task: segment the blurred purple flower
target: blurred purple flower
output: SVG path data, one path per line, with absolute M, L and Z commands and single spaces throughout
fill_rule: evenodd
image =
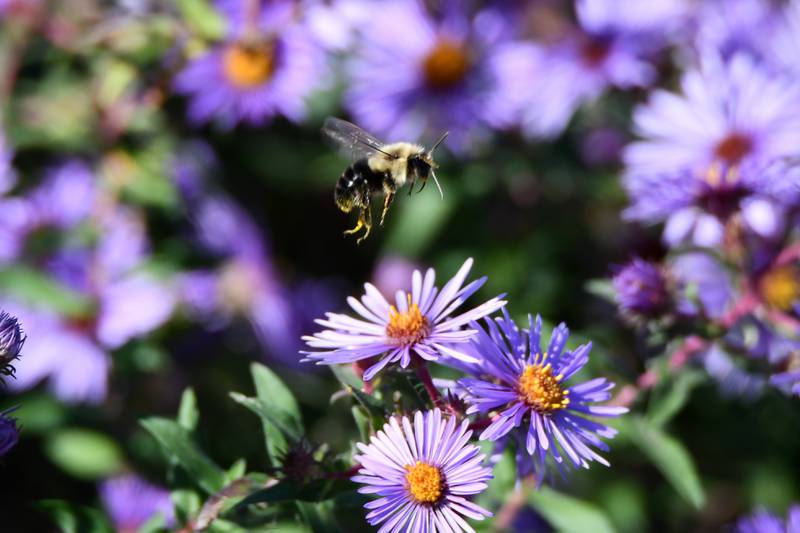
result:
M 13 151 L 8 145 L 6 137 L 4 133 L 0 130 L 0 196 L 10 191 L 17 184 L 17 175 L 12 165 L 13 155 Z M 2 7 L 0 7 L 0 13 L 2 13 Z
M 241 122 L 256 125 L 264 124 L 279 114 L 295 121 L 301 120 L 306 111 L 305 99 L 324 77 L 324 64 L 321 50 L 315 45 L 309 31 L 295 20 L 295 7 L 293 1 L 281 0 L 271 3 L 230 1 L 218 2 L 218 6 L 229 22 L 229 34 L 226 41 L 213 47 L 190 63 L 175 79 L 174 86 L 177 91 L 190 96 L 188 115 L 193 122 L 200 123 L 215 119 L 225 127 L 232 127 Z M 256 13 L 245 12 L 248 5 L 256 5 Z
M 17 366 L 17 380 L 10 385 L 15 389 L 28 389 L 47 377 L 55 395 L 66 402 L 99 402 L 105 399 L 111 362 L 107 350 L 116 349 L 135 337 L 143 336 L 163 324 L 171 315 L 175 302 L 174 290 L 168 280 L 163 280 L 139 268 L 147 258 L 147 241 L 143 219 L 134 211 L 119 205 L 93 213 L 96 196 L 92 175 L 84 165 L 76 164 L 62 167 L 27 196 L 10 199 L 21 205 L 35 224 L 23 224 L 19 233 L 19 251 L 28 248 L 28 239 L 35 239 L 30 230 L 41 228 L 44 222 L 64 235 L 54 243 L 48 243 L 46 259 L 22 257 L 30 267 L 38 269 L 75 293 L 76 299 L 84 300 L 85 306 L 68 317 L 33 306 L 30 302 L 8 302 L 8 309 L 25 323 L 27 332 L 33 335 L 26 345 L 26 355 Z M 81 239 L 68 230 L 80 223 L 93 226 L 98 236 L 93 240 Z M 57 216 L 51 215 L 59 205 L 65 209 Z
M 86 402 L 91 403 L 99 403 L 106 397 L 108 373 L 111 365 L 110 358 L 77 323 L 71 323 L 52 313 L 41 310 L 34 310 L 12 302 L 4 302 L 2 306 L 16 315 L 25 324 L 28 335 L 25 357 L 21 358 L 17 366 L 17 379 L 9 384 L 11 390 L 24 390 L 35 386 L 39 381 L 48 378 L 50 388 L 55 396 L 68 403 Z
M 750 516 L 741 519 L 736 523 L 735 533 L 796 533 L 800 532 L 800 505 L 794 504 L 789 508 L 786 520 L 772 514 L 764 508 L 759 508 Z
M 635 258 L 630 263 L 619 269 L 612 279 L 619 307 L 623 313 L 633 316 L 655 317 L 666 311 L 670 302 L 670 298 L 667 288 L 667 280 L 660 265 Z
M 758 43 L 762 45 L 762 56 L 766 62 L 780 70 L 789 74 L 796 80 L 800 77 L 800 29 L 800 1 L 791 0 L 783 5 L 775 18 L 778 19 L 768 32 L 753 33 L 759 37 Z
M 370 10 L 373 6 L 373 0 L 310 0 L 305 2 L 303 7 L 304 19 L 309 30 L 319 44 L 327 50 L 340 51 L 349 48 L 355 41 L 359 28 L 368 21 L 371 16 Z
M 5 311 L 0 311 L 0 375 L 5 376 L 14 376 L 15 368 L 12 363 L 20 357 L 22 347 L 26 339 L 17 319 Z
M 455 417 L 443 418 L 439 409 L 414 413 L 413 420 L 408 417 L 392 417 L 368 444 L 357 443 L 360 453 L 353 457 L 362 467 L 352 481 L 364 485 L 357 490 L 364 494 L 374 494 L 380 497 L 366 504 L 368 524 L 375 526 L 383 524 L 380 531 L 447 531 L 458 533 L 474 531 L 461 516 L 479 520 L 492 516 L 490 512 L 465 498 L 482 492 L 488 487 L 487 483 L 492 477 L 491 468 L 483 466 L 484 458 L 479 447 L 468 443 L 473 431 L 468 430 L 469 423 L 466 419 L 457 424 Z
M 608 447 L 599 437 L 614 438 L 616 430 L 584 417 L 616 417 L 629 411 L 624 407 L 594 404 L 609 400 L 614 384 L 601 377 L 568 387 L 563 384 L 588 363 L 591 342 L 573 350 L 564 350 L 570 330 L 562 323 L 553 330 L 549 345 L 543 350 L 541 344 L 542 319 L 529 317 L 529 330 L 522 330 L 505 314 L 504 318 L 485 320 L 486 329 L 473 325 L 479 331 L 474 341 L 477 350 L 484 358 L 477 378 L 463 378 L 459 383 L 467 392 L 468 414 L 499 411 L 479 438 L 494 441 L 503 439 L 513 432 L 532 460 L 540 481 L 547 471 L 548 457 L 553 458 L 558 469 L 563 472 L 563 452 L 576 468 L 589 468 L 589 462 L 596 461 L 607 466 L 608 462 L 592 448 L 608 451 Z
M 153 485 L 132 473 L 103 481 L 99 488 L 100 497 L 103 505 L 116 530 L 120 532 L 134 532 L 159 513 L 163 519 L 163 526 L 170 528 L 175 525 L 175 516 L 169 492 L 165 489 Z
M 701 312 L 712 318 L 719 318 L 731 305 L 735 296 L 732 282 L 729 275 L 723 266 L 710 255 L 700 252 L 692 252 L 679 255 L 667 265 L 670 273 L 682 289 L 685 301 L 680 305 L 685 312 Z
M 755 57 L 760 57 L 765 37 L 771 35 L 775 29 L 778 17 L 778 11 L 773 3 L 767 0 L 705 0 L 698 3 L 692 11 L 695 30 L 695 47 L 702 51 L 716 51 L 726 58 L 732 57 L 738 53 L 745 53 Z
M 4 215 L 4 222 L 0 227 L 0 263 L 16 261 L 23 255 L 26 243 L 39 234 L 54 230 L 64 232 L 74 227 L 87 219 L 96 206 L 97 194 L 93 173 L 85 163 L 77 160 L 70 160 L 49 170 L 42 183 L 24 196 L 0 198 L 0 208 Z
M 424 276 L 418 271 L 413 272 L 411 292 L 397 291 L 395 299 L 396 305 L 390 305 L 379 291 L 371 284 L 365 284 L 365 293 L 360 300 L 350 297 L 347 302 L 361 318 L 357 319 L 344 314 L 326 313 L 326 318 L 317 320 L 318 325 L 330 328 L 302 338 L 313 351 L 304 351 L 305 360 L 328 365 L 376 359 L 363 375 L 364 380 L 369 381 L 389 363 L 399 363 L 402 368 L 409 367 L 414 356 L 427 361 L 437 361 L 442 354 L 475 363 L 473 358 L 459 350 L 476 332 L 462 327 L 470 322 L 491 314 L 507 303 L 496 297 L 457 316 L 450 316 L 485 283 L 486 278 L 481 278 L 462 287 L 472 265 L 471 257 L 463 265 L 452 279 L 448 281 L 440 291 L 434 286 L 436 272 L 430 267 Z
M 11 449 L 15 447 L 19 440 L 19 429 L 17 425 L 17 420 L 8 415 L 17 408 L 16 407 L 0 412 L 0 458 L 4 457 Z
M 529 137 L 551 138 L 560 135 L 580 105 L 596 100 L 611 86 L 624 89 L 649 86 L 655 81 L 656 71 L 650 58 L 666 44 L 668 33 L 680 23 L 683 12 L 680 2 L 670 0 L 642 3 L 635 0 L 579 0 L 576 5 L 578 28 L 567 32 L 554 43 L 548 44 L 521 41 L 501 46 L 492 59 L 492 70 L 497 79 L 498 90 L 490 102 L 490 115 L 494 126 L 505 127 L 519 124 Z
M 378 262 L 374 269 L 372 276 L 372 282 L 382 294 L 392 294 L 407 287 L 408 279 L 412 277 L 413 273 L 418 267 L 416 264 L 400 256 L 384 256 Z
M 482 123 L 486 113 L 485 106 L 488 95 L 493 89 L 493 81 L 487 68 L 487 49 L 500 32 L 497 27 L 481 25 L 485 21 L 479 17 L 471 18 L 461 2 L 443 1 L 436 16 L 427 10 L 423 2 L 415 0 L 388 0 L 375 5 L 369 23 L 362 26 L 362 36 L 356 47 L 358 53 L 348 65 L 350 87 L 346 95 L 347 106 L 359 125 L 391 140 L 416 140 L 426 136 L 432 139 L 447 130 L 451 131 L 448 144 L 457 151 L 487 135 Z
M 739 54 L 724 62 L 714 53 L 703 55 L 700 69 L 692 69 L 684 74 L 681 83 L 683 95 L 660 90 L 653 91 L 647 104 L 636 109 L 634 116 L 634 129 L 643 139 L 628 146 L 624 154 L 629 176 L 647 175 L 687 171 L 703 176 L 715 165 L 726 167 L 753 164 L 758 168 L 778 158 L 797 155 L 800 141 L 800 88 L 793 81 L 772 73 L 747 56 Z

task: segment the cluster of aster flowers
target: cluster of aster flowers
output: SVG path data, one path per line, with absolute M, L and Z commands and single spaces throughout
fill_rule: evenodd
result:
M 795 44 L 786 39 L 796 21 L 796 2 L 776 10 L 761 2 L 740 2 L 734 7 L 722 2 L 710 2 L 708 8 L 725 13 L 700 31 L 698 51 L 690 60 L 676 91 L 656 90 L 634 111 L 633 122 L 637 139 L 622 150 L 625 167 L 622 179 L 631 201 L 624 215 L 628 220 L 645 224 L 663 224 L 662 240 L 668 253 L 654 261 L 635 260 L 617 270 L 613 283 L 621 313 L 672 339 L 690 339 L 692 359 L 700 363 L 731 392 L 752 397 L 769 385 L 791 394 L 800 394 L 800 235 L 798 231 L 800 204 L 800 95 L 796 66 L 783 60 Z M 760 34 L 755 29 L 769 30 L 769 35 L 753 41 L 736 37 Z
M 469 444 L 474 429 L 482 428 L 477 440 L 493 442 L 499 453 L 508 448 L 516 450 L 518 479 L 542 482 L 554 468 L 564 476 L 570 463 L 575 468 L 588 468 L 591 462 L 610 465 L 597 451 L 609 451 L 604 439 L 613 438 L 617 431 L 594 420 L 599 417 L 615 417 L 628 411 L 624 406 L 607 405 L 614 384 L 603 378 L 569 384 L 588 361 L 591 343 L 567 349 L 569 331 L 563 323 L 554 328 L 545 347 L 542 341 L 542 320 L 530 318 L 527 330 L 517 326 L 504 309 L 506 301 L 496 297 L 466 311 L 457 310 L 485 283 L 485 278 L 465 283 L 473 262 L 469 258 L 452 278 L 438 290 L 433 269 L 412 272 L 410 290 L 398 290 L 392 305 L 372 284 L 366 284 L 364 296 L 346 300 L 360 318 L 332 312 L 316 322 L 325 329 L 304 338 L 310 349 L 304 352 L 307 361 L 328 365 L 351 364 L 365 382 L 364 392 L 373 393 L 382 376 L 413 369 L 435 405 L 434 410 L 393 416 L 366 444 L 358 444 L 359 453 L 353 459 L 361 466 L 353 480 L 363 485 L 359 492 L 380 496 L 366 505 L 368 523 L 381 526 L 381 531 L 472 531 L 463 517 L 480 520 L 492 514 L 465 498 L 483 492 L 493 472 L 476 445 Z M 444 397 L 426 367 L 431 362 L 457 369 L 469 376 L 450 383 Z M 493 316 L 503 308 L 503 316 Z

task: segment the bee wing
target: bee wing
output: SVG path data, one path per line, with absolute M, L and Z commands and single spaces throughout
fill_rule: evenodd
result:
M 397 157 L 383 151 L 382 146 L 386 144 L 354 124 L 344 120 L 333 117 L 328 117 L 325 121 L 322 130 L 325 137 L 346 156 L 354 158 L 368 157 L 378 152 L 393 158 Z

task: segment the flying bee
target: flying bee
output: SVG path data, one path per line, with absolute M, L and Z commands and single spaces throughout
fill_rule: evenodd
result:
M 393 201 L 396 192 L 408 182 L 410 195 L 417 180 L 422 184 L 417 192 L 422 191 L 429 177 L 433 178 L 442 197 L 443 192 L 433 170 L 439 166 L 433 161 L 433 151 L 448 137 L 446 131 L 429 151 L 422 145 L 406 142 L 384 143 L 352 123 L 329 116 L 322 127 L 322 133 L 346 154 L 351 156 L 356 161 L 343 172 L 336 185 L 334 197 L 337 207 L 348 214 L 354 207 L 359 209 L 359 218 L 355 227 L 344 232 L 347 235 L 354 234 L 365 227 L 365 232 L 356 242 L 361 243 L 369 235 L 372 225 L 372 218 L 370 204 L 372 197 L 382 192 L 385 196 L 380 225 L 383 225 L 386 214 Z

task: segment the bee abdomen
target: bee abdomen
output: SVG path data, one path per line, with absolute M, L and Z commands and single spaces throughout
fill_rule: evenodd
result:
M 354 207 L 369 208 L 370 199 L 372 195 L 380 192 L 383 188 L 383 183 L 388 177 L 387 173 L 373 170 L 366 158 L 362 158 L 346 169 L 338 180 L 334 195 L 336 204 L 343 212 L 348 212 Z
M 349 212 L 354 206 L 363 207 L 362 196 L 366 193 L 367 187 L 366 179 L 362 175 L 358 174 L 354 171 L 353 166 L 349 166 L 343 173 L 337 182 L 335 189 L 334 196 L 335 202 L 339 209 L 345 212 Z

